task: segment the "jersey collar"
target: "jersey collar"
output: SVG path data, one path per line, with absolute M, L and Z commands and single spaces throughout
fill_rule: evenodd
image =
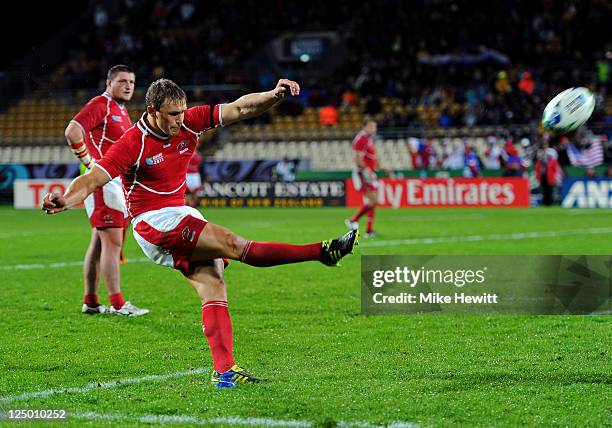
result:
M 165 140 L 171 139 L 170 138 L 170 136 L 163 136 L 155 132 L 148 126 L 146 120 L 145 122 L 145 117 L 147 113 L 145 112 L 140 119 L 137 124 L 138 127 L 143 133 L 152 135 L 153 136 L 158 139 Z
M 124 103 L 121 103 L 111 97 L 111 95 L 107 92 L 105 91 L 100 95 L 110 100 L 114 101 L 117 106 L 122 110 L 126 109 Z

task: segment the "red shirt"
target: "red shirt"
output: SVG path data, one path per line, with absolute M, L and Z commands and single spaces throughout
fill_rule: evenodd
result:
M 198 150 L 194 150 L 192 157 L 191 157 L 187 167 L 187 173 L 199 173 L 199 168 L 202 161 L 202 157 L 199 151 Z
M 370 135 L 363 131 L 360 131 L 355 137 L 352 143 L 353 151 L 363 154 L 364 161 L 367 167 L 374 171 L 376 170 L 377 163 L 376 158 L 376 149 L 373 138 Z
M 99 161 L 106 152 L 123 134 L 132 124 L 126 107 L 114 100 L 106 93 L 103 94 L 95 97 L 86 104 L 73 119 L 71 122 L 76 123 L 83 131 L 87 148 L 91 156 Z
M 96 165 L 108 174 L 111 179 L 121 174 L 127 202 L 128 213 L 133 218 L 145 212 L 163 208 L 184 205 L 185 181 L 187 166 L 195 149 L 200 134 L 213 127 L 221 126 L 221 104 L 214 107 L 205 105 L 186 109 L 183 125 L 177 135 L 172 137 L 165 137 L 157 134 L 148 127 L 143 117 L 119 139 Z

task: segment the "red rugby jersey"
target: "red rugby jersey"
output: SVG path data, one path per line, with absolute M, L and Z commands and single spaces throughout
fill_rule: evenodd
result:
M 354 151 L 357 152 L 362 153 L 364 157 L 364 161 L 367 167 L 374 171 L 375 171 L 377 166 L 376 153 L 376 149 L 373 138 L 370 135 L 363 131 L 360 131 L 353 140 L 352 145 Z
M 187 171 L 187 173 L 199 173 L 199 169 L 202 162 L 202 157 L 199 151 L 198 150 L 194 150 L 193 154 L 188 164 Z
M 95 97 L 88 102 L 71 121 L 79 126 L 83 131 L 87 148 L 91 156 L 99 161 L 106 152 L 123 134 L 132 124 L 126 107 L 122 104 L 115 101 L 107 92 Z
M 183 123 L 178 134 L 172 137 L 165 137 L 157 134 L 148 127 L 144 119 L 146 114 L 118 140 L 96 165 L 108 174 L 110 179 L 121 175 L 127 202 L 128 213 L 132 218 L 145 212 L 173 206 L 183 206 L 186 187 L 185 179 L 188 164 L 194 151 L 200 134 L 205 131 L 214 127 L 222 126 L 221 115 L 222 105 L 213 106 L 204 105 L 186 109 Z

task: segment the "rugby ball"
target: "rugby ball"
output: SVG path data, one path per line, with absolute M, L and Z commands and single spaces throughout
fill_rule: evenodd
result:
M 544 109 L 542 120 L 542 126 L 557 135 L 562 135 L 573 131 L 582 125 L 590 118 L 595 106 L 595 98 L 591 92 L 586 88 L 582 87 L 573 87 L 563 91 L 553 98 Z

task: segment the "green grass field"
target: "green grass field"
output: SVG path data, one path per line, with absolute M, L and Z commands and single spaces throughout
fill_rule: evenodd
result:
M 89 240 L 89 228 L 84 211 L 73 211 L 54 216 L 2 207 L 0 211 L 0 409 L 65 409 L 71 416 L 57 426 L 103 426 L 169 424 L 232 426 L 398 426 L 612 426 L 612 319 L 608 316 L 472 316 L 430 315 L 365 317 L 360 314 L 360 254 L 479 254 L 612 254 L 612 210 L 512 209 L 378 210 L 378 238 L 363 241 L 356 254 L 344 260 L 342 268 L 328 268 L 315 263 L 260 269 L 233 262 L 226 272 L 234 330 L 236 360 L 269 382 L 221 392 L 210 386 L 208 374 L 185 372 L 211 369 L 211 357 L 201 329 L 200 301 L 178 272 L 147 262 L 130 233 L 126 247 L 130 263 L 122 267 L 123 297 L 152 311 L 148 316 L 132 319 L 110 316 L 82 316 L 81 260 Z M 204 216 L 250 239 L 308 243 L 344 233 L 343 220 L 352 209 L 208 209 Z M 100 302 L 109 303 L 103 290 Z

